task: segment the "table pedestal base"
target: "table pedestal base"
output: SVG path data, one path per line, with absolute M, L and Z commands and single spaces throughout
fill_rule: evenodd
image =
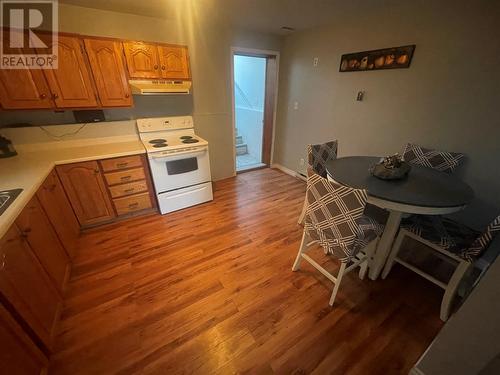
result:
M 369 278 L 372 280 L 376 280 L 379 276 L 384 266 L 392 247 L 393 242 L 396 236 L 397 231 L 398 231 L 403 213 L 398 211 L 391 210 L 383 233 L 381 237 L 371 263 L 369 271 Z

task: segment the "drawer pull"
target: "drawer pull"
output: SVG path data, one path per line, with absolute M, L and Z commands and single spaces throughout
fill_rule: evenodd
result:
M 122 163 L 118 163 L 115 165 L 119 168 L 123 168 L 127 166 L 128 166 L 128 162 L 120 162 Z
M 124 192 L 127 193 L 131 193 L 135 191 L 135 189 L 133 188 L 128 188 L 130 189 L 125 189 Z
M 120 177 L 120 180 L 125 181 L 127 181 L 131 179 L 133 177 L 130 175 L 126 176 L 124 176 Z
M 127 206 L 131 209 L 135 208 L 140 204 L 137 202 L 135 202 L 130 204 Z
M 6 264 L 6 254 L 4 254 L 6 253 L 2 254 L 2 258 L 0 266 L 0 270 L 3 270 L 5 268 Z

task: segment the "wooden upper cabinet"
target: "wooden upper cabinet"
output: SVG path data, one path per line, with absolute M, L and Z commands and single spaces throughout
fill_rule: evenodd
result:
M 185 80 L 190 79 L 189 61 L 186 47 L 164 46 L 159 45 L 158 48 L 161 66 L 161 74 L 163 78 L 170 79 L 180 79 Z
M 89 67 L 85 59 L 82 42 L 79 38 L 66 36 L 59 36 L 58 41 L 58 69 L 47 69 L 43 70 L 51 91 L 55 103 L 58 108 L 73 108 L 96 107 L 98 106 L 92 78 Z
M 5 70 L 0 68 L 0 101 L 4 109 L 48 109 L 54 107 L 49 88 L 45 80 L 42 70 L 15 69 Z
M 69 259 L 60 242 L 58 237 L 36 197 L 33 197 L 16 219 L 16 224 L 24 237 L 58 290 L 62 294 L 64 289 L 65 283 L 69 277 L 70 267 Z
M 0 254 L 2 268 L 0 274 L 0 299 L 7 301 L 30 327 L 35 334 L 43 343 L 47 349 L 51 350 L 53 341 L 55 325 L 62 305 L 62 300 L 47 274 L 16 225 L 12 225 L 0 242 Z
M 106 189 L 104 181 L 96 161 L 89 161 L 59 166 L 57 166 L 57 171 L 75 213 L 79 221 L 82 226 L 89 226 L 109 221 L 115 217 L 112 205 Z
M 120 42 L 110 40 L 90 39 L 84 39 L 85 48 L 89 58 L 92 71 L 101 103 L 103 107 L 109 107 L 132 106 L 132 101 L 131 92 L 127 77 L 126 70 L 121 51 L 123 50 Z
M 80 227 L 55 170 L 53 170 L 46 179 L 40 188 L 37 192 L 37 197 L 54 228 L 59 238 L 70 258 L 74 257 L 76 253 L 78 244 L 78 239 L 80 235 Z
M 157 46 L 153 44 L 141 43 L 143 42 L 128 41 L 130 42 L 123 42 L 123 46 L 125 54 L 130 77 L 136 79 L 143 79 L 148 78 L 157 79 L 162 77 L 161 74 Z

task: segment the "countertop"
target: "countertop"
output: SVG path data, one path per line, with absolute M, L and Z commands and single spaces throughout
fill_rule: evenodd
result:
M 32 151 L 27 151 L 30 147 L 23 147 L 23 151 L 13 158 L 0 159 L 0 191 L 17 188 L 23 188 L 22 192 L 0 217 L 0 238 L 5 234 L 25 206 L 34 195 L 45 179 L 56 165 L 139 154 L 144 154 L 145 150 L 140 140 L 136 137 L 128 136 L 124 137 L 107 137 L 105 143 L 101 140 L 77 142 L 73 141 L 62 141 L 52 148 L 32 146 Z

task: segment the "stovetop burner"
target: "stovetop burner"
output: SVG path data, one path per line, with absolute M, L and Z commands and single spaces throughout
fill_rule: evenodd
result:
M 166 143 L 166 140 L 164 139 L 152 139 L 154 140 L 150 140 L 149 143 L 152 144 L 159 144 Z
M 185 139 L 181 142 L 184 143 L 196 143 L 200 142 L 196 139 L 195 139 L 189 138 L 191 139 Z
M 191 139 L 194 137 L 186 135 L 185 136 L 181 136 L 180 139 L 185 140 Z
M 157 148 L 167 147 L 169 145 L 166 143 L 154 143 L 152 146 L 152 147 Z

